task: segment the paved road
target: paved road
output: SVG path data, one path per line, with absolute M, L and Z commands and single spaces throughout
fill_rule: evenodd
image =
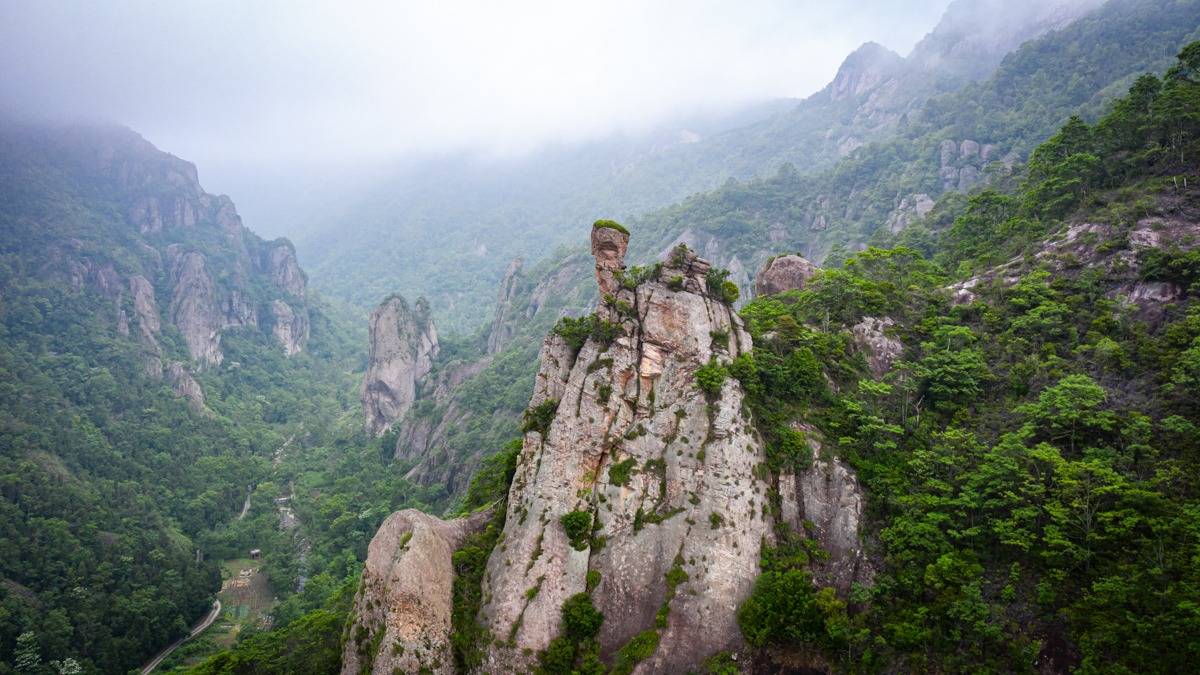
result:
M 219 600 L 215 600 L 211 611 L 198 623 L 193 627 L 189 634 L 173 643 L 156 656 L 152 661 L 142 668 L 141 675 L 148 675 L 167 657 L 176 649 L 188 640 L 197 636 L 211 625 L 220 614 L 221 604 Z

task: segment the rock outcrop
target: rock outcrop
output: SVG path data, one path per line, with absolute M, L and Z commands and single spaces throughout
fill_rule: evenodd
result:
M 486 350 L 487 354 L 494 354 L 500 351 L 511 339 L 517 330 L 513 322 L 514 303 L 523 263 L 522 258 L 516 258 L 511 261 L 504 274 L 499 289 L 496 308 L 491 328 L 488 334 Z
M 287 303 L 280 299 L 275 299 L 271 305 L 273 320 L 272 332 L 284 349 L 286 355 L 290 357 L 301 352 L 309 336 L 309 320 L 306 312 L 297 312 Z
M 783 292 L 789 290 L 799 290 L 804 288 L 807 281 L 815 275 L 818 269 L 815 265 L 799 255 L 782 255 L 770 259 L 756 277 L 754 289 L 756 297 L 760 297 Z
M 904 348 L 903 343 L 887 334 L 887 330 L 896 324 L 890 317 L 864 317 L 859 323 L 851 327 L 852 340 L 855 347 L 865 358 L 869 368 L 875 377 L 881 377 L 889 371 L 893 363 L 902 355 Z
M 935 201 L 926 193 L 915 193 L 904 197 L 893 212 L 889 216 L 885 225 L 891 233 L 898 233 L 913 223 L 925 217 L 935 207 Z
M 596 227 L 591 236 L 597 287 L 608 290 L 595 314 L 585 322 L 587 336 L 553 330 L 542 343 L 521 451 L 506 502 L 504 529 L 489 556 L 483 578 L 478 620 L 493 638 L 480 644 L 485 661 L 475 672 L 533 672 L 540 652 L 561 634 L 564 601 L 585 592 L 604 619 L 596 639 L 601 660 L 640 673 L 689 672 L 718 650 L 746 654 L 736 615 L 760 572 L 761 546 L 773 544 L 781 526 L 814 540 L 831 555 L 813 569 L 815 580 L 846 596 L 854 583 L 870 584 L 874 570 L 861 539 L 865 496 L 852 470 L 839 459 L 823 455 L 815 430 L 801 426 L 813 452 L 812 466 L 772 476 L 740 384 L 719 367 L 752 350 L 752 341 L 732 307 L 708 291 L 709 264 L 684 245 L 672 250 L 651 278 L 623 274 L 628 235 L 617 228 Z M 413 511 L 391 516 L 373 540 L 343 660 L 343 672 L 447 671 L 453 537 L 443 533 L 446 524 Z M 654 647 L 631 663 L 621 650 L 634 640 Z M 438 397 L 456 370 L 443 365 L 435 379 Z
M 779 476 L 780 516 L 794 531 L 812 537 L 829 556 L 827 560 L 814 562 L 814 578 L 820 585 L 835 588 L 842 597 L 847 597 L 853 584 L 870 585 L 874 579 L 874 567 L 864 548 L 861 537 L 865 508 L 865 495 L 854 470 L 839 458 L 822 456 L 821 443 L 814 438 L 814 430 L 810 427 L 800 427 L 806 434 L 812 453 L 812 464 L 806 469 L 783 473 Z
M 62 186 L 87 186 L 76 209 L 54 226 L 56 231 L 69 231 L 70 218 L 88 218 L 75 230 L 76 236 L 38 237 L 38 276 L 64 280 L 73 291 L 92 293 L 102 300 L 96 309 L 113 324 L 116 336 L 137 343 L 139 364 L 145 377 L 165 384 L 198 411 L 209 415 L 198 373 L 222 365 L 221 333 L 233 328 L 255 328 L 273 334 L 289 356 L 303 351 L 310 323 L 304 272 L 299 269 L 293 245 L 284 238 L 267 243 L 244 226 L 230 198 L 206 193 L 201 187 L 195 165 L 161 151 L 128 129 L 105 126 L 48 127 L 7 125 L 0 129 L 0 139 L 23 174 L 52 173 L 62 179 Z M 163 335 L 176 328 L 188 353 L 176 354 Z
M 217 310 L 214 283 L 205 266 L 205 256 L 195 251 L 184 251 L 182 246 L 174 245 L 167 250 L 171 260 L 171 275 L 172 297 L 168 312 L 171 321 L 179 330 L 194 360 L 202 364 L 217 365 L 224 359 L 220 348 L 220 330 L 223 324 Z
M 629 234 L 616 228 L 601 224 L 602 221 L 594 225 L 591 240 L 591 250 L 595 260 L 595 271 L 597 283 L 602 296 L 615 294 L 620 288 L 620 276 L 624 269 L 624 257 L 628 247 Z
M 421 297 L 412 309 L 402 296 L 394 294 L 386 299 L 372 314 L 370 320 L 370 351 L 369 364 L 361 389 L 361 396 L 365 413 L 365 427 L 368 433 L 381 434 L 408 411 L 416 400 L 418 382 L 430 373 L 439 350 L 438 338 L 427 302 Z
M 614 340 L 589 339 L 576 354 L 562 337 L 551 335 L 544 344 L 531 406 L 556 408 L 554 419 L 543 429 L 527 433 L 511 491 L 503 543 L 489 559 L 481 618 L 492 634 L 511 638 L 488 645 L 488 672 L 530 671 L 535 654 L 559 634 L 563 600 L 586 589 L 589 572 L 600 575 L 592 599 L 605 618 L 599 637 L 601 658 L 610 659 L 639 632 L 657 631 L 659 647 L 638 667 L 648 672 L 685 672 L 713 652 L 742 646 L 735 613 L 757 576 L 760 544 L 771 537 L 771 526 L 762 516 L 769 486 L 754 470 L 763 460 L 762 447 L 743 409 L 741 385 L 728 378 L 710 398 L 696 386 L 697 371 L 712 359 L 725 363 L 752 346 L 733 309 L 708 294 L 705 276 L 710 264 L 683 248 L 668 258 L 659 277 L 630 290 L 615 283 L 628 237 L 615 229 L 595 227 L 592 240 L 598 285 L 613 298 L 597 312 L 597 319 L 616 327 Z M 561 519 L 571 512 L 596 523 L 571 536 Z M 669 590 L 667 574 L 688 579 Z M 656 613 L 666 607 L 666 626 L 657 627 Z
M 413 465 L 404 478 L 426 485 L 437 485 L 456 497 L 466 490 L 471 476 L 486 455 L 495 451 L 494 444 L 463 443 L 461 429 L 490 427 L 509 437 L 517 434 L 521 408 L 489 410 L 484 419 L 477 407 L 462 399 L 472 388 L 459 386 L 478 376 L 487 377 L 495 358 L 511 359 L 514 352 L 524 352 L 524 343 L 549 330 L 557 318 L 585 314 L 595 302 L 594 287 L 587 283 L 594 270 L 594 260 L 582 253 L 569 256 L 547 271 L 530 287 L 519 271 L 514 276 L 506 275 L 500 295 L 505 300 L 498 307 L 490 336 L 500 336 L 495 352 L 473 361 L 454 361 L 443 364 L 420 384 L 421 400 L 433 408 L 430 414 L 408 414 L 391 427 L 397 434 L 396 459 Z
M 394 513 L 385 520 L 370 543 L 359 592 L 354 605 L 348 643 L 343 653 L 342 673 L 346 675 L 433 672 L 454 673 L 454 659 L 450 650 L 453 572 L 452 555 L 467 537 L 483 528 L 492 516 L 491 510 L 450 521 L 444 521 L 412 509 Z

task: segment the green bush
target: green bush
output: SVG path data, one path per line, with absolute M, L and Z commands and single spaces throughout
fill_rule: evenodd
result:
M 603 228 L 612 229 L 622 233 L 628 236 L 630 232 L 627 228 L 615 221 L 607 219 L 601 219 L 593 222 L 593 229 L 599 229 Z
M 577 550 L 585 550 L 588 546 L 592 525 L 592 514 L 588 511 L 580 511 L 576 510 L 565 514 L 559 519 L 567 534 L 572 546 Z
M 696 370 L 696 381 L 697 387 L 709 397 L 714 397 L 719 394 L 729 371 L 713 357 L 708 363 Z
M 556 398 L 547 400 L 525 411 L 523 416 L 522 433 L 536 431 L 545 436 L 554 420 L 559 402 Z
M 711 268 L 706 275 L 706 285 L 710 294 L 728 304 L 736 302 L 740 296 L 740 292 L 736 284 L 728 280 L 730 272 L 725 269 Z
M 565 637 L 577 642 L 592 638 L 597 635 L 604 620 L 604 616 L 594 607 L 591 597 L 586 592 L 576 594 L 568 598 L 564 603 L 562 608 L 563 628 Z
M 617 661 L 612 670 L 612 674 L 630 673 L 636 664 L 650 657 L 658 647 L 660 639 L 659 633 L 652 629 L 637 634 L 624 646 L 619 650 Z
M 810 466 L 812 461 L 812 454 L 807 442 L 805 434 L 786 426 L 781 426 L 776 428 L 774 435 L 775 441 L 767 446 L 767 457 L 772 469 L 777 471 L 786 469 L 801 470 Z
M 845 639 L 841 628 L 845 624 L 844 606 L 833 595 L 832 589 L 815 590 L 810 576 L 803 570 L 794 569 L 783 572 L 766 571 L 756 580 L 754 590 L 738 610 L 738 623 L 748 643 L 759 648 L 772 644 L 807 644 L 833 648 Z
M 628 484 L 633 471 L 636 467 L 636 460 L 632 457 L 609 466 L 609 480 L 610 484 L 618 486 L 624 486 Z
M 733 304 L 740 298 L 740 291 L 738 287 L 734 282 L 728 280 L 722 281 L 720 296 L 723 301 L 727 304 Z
M 568 317 L 562 317 L 551 331 L 563 338 L 573 352 L 578 352 L 588 339 L 592 339 L 605 348 L 621 333 L 621 323 L 605 321 L 593 314 L 578 318 Z

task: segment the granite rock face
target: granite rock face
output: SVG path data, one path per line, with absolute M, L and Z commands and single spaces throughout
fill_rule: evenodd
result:
M 284 350 L 293 355 L 304 348 L 309 320 L 305 279 L 288 240 L 264 241 L 244 226 L 229 197 L 209 194 L 201 187 L 195 165 L 161 151 L 130 130 L 111 126 L 6 126 L 0 130 L 0 140 L 12 153 L 12 158 L 32 172 L 51 170 L 62 176 L 64 189 L 83 189 L 81 205 L 88 206 L 93 220 L 75 231 L 77 235 L 42 239 L 37 274 L 64 280 L 74 291 L 92 293 L 101 301 L 96 308 L 111 321 L 116 335 L 137 344 L 136 356 L 144 376 L 165 384 L 199 411 L 208 414 L 198 373 L 222 365 L 221 336 L 228 329 L 248 328 L 274 332 Z M 188 353 L 172 355 L 163 334 L 176 329 Z M 276 301 L 286 302 L 290 314 L 283 312 Z
M 601 658 L 610 659 L 638 633 L 657 629 L 660 646 L 637 667 L 643 672 L 685 672 L 716 651 L 739 648 L 743 641 L 734 616 L 757 576 L 760 544 L 771 537 L 771 525 L 763 515 L 769 486 L 753 470 L 764 459 L 761 446 L 743 409 L 741 385 L 728 378 L 711 400 L 696 386 L 696 371 L 712 359 L 725 363 L 751 348 L 751 341 L 731 307 L 708 295 L 705 278 L 710 264 L 681 248 L 666 261 L 660 277 L 628 290 L 613 283 L 628 236 L 598 227 L 592 232 L 598 284 L 614 298 L 597 316 L 620 327 L 611 344 L 590 338 L 576 354 L 562 338 L 553 334 L 544 342 L 531 405 L 556 401 L 557 413 L 547 430 L 527 432 L 510 495 L 503 545 L 489 559 L 481 618 L 494 635 L 512 635 L 509 643 L 489 645 L 485 670 L 498 673 L 530 670 L 536 653 L 558 635 L 563 600 L 585 590 L 589 570 L 601 575 L 591 597 L 605 618 L 599 637 Z M 571 542 L 560 518 L 575 511 L 590 513 L 598 522 L 590 536 Z M 676 569 L 688 576 L 669 598 L 666 574 Z M 665 628 L 656 628 L 655 615 L 665 603 L 669 610 Z
M 309 319 L 306 312 L 297 312 L 286 302 L 280 299 L 275 299 L 271 305 L 273 320 L 272 332 L 284 349 L 286 355 L 290 357 L 300 353 L 309 336 Z
M 487 372 L 497 358 L 512 358 L 513 350 L 525 351 L 521 343 L 547 331 L 558 317 L 583 315 L 594 302 L 594 293 L 587 282 L 593 273 L 594 262 L 583 253 L 569 256 L 536 280 L 524 278 L 514 263 L 501 285 L 500 298 L 489 335 L 489 352 L 480 359 L 446 362 L 419 383 L 420 400 L 432 406 L 432 414 L 407 414 L 392 426 L 397 435 L 396 459 L 414 464 L 404 478 L 426 485 L 441 485 L 450 495 L 460 495 L 466 490 L 471 476 L 486 455 L 496 450 L 490 445 L 465 445 L 458 434 L 461 428 L 484 425 L 502 425 L 511 429 L 504 436 L 517 435 L 521 408 L 493 410 L 482 413 L 465 398 L 470 390 L 459 386 Z
M 594 314 L 591 333 L 580 345 L 553 331 L 543 340 L 529 408 L 554 413 L 525 433 L 506 504 L 504 529 L 486 564 L 478 619 L 494 638 L 481 645 L 485 658 L 477 673 L 534 672 L 538 656 L 561 632 L 562 607 L 567 598 L 586 591 L 604 618 L 597 640 L 601 659 L 611 666 L 631 639 L 653 633 L 657 646 L 632 668 L 637 674 L 697 671 L 713 652 L 728 651 L 749 657 L 735 616 L 760 572 L 761 546 L 774 544 L 778 525 L 815 539 L 831 556 L 812 569 L 816 581 L 847 596 L 853 583 L 871 584 L 874 570 L 862 540 L 865 495 L 852 470 L 838 459 L 824 456 L 814 429 L 802 426 L 814 454 L 811 467 L 772 476 L 739 381 L 727 376 L 717 385 L 702 375 L 752 350 L 752 341 L 732 307 L 708 291 L 709 264 L 684 245 L 671 250 L 655 276 L 631 286 L 621 274 L 627 235 L 610 228 L 593 229 L 597 286 L 611 289 Z M 452 662 L 447 647 L 453 578 L 449 560 L 455 544 L 442 522 L 412 511 L 392 515 L 373 540 L 343 659 L 343 672 L 448 671 Z M 434 398 L 449 395 L 476 371 L 443 366 L 424 386 L 434 386 Z M 780 511 L 773 516 L 772 491 L 778 490 Z M 403 439 L 420 427 L 400 426 Z
M 628 247 L 629 235 L 614 228 L 602 226 L 594 226 L 591 239 L 591 251 L 595 259 L 595 273 L 601 296 L 615 294 L 620 288 L 619 276 L 624 269 L 624 257 Z
M 865 317 L 857 324 L 851 327 L 852 340 L 855 348 L 863 354 L 873 375 L 880 378 L 890 370 L 893 363 L 902 355 L 904 348 L 903 343 L 887 334 L 887 330 L 896 324 L 890 317 Z
M 512 322 L 514 309 L 513 305 L 516 295 L 523 263 L 522 258 L 516 258 L 511 261 L 504 274 L 499 289 L 496 309 L 491 328 L 488 334 L 486 350 L 487 354 L 494 354 L 500 351 L 512 338 L 516 330 Z
M 889 216 L 885 225 L 891 233 L 898 233 L 913 223 L 925 217 L 935 207 L 935 201 L 926 193 L 916 193 L 905 196 L 893 212 Z
M 454 660 L 450 648 L 453 573 L 452 554 L 468 536 L 481 530 L 492 516 L 491 511 L 483 511 L 464 518 L 444 521 L 412 509 L 395 512 L 385 520 L 370 543 L 360 588 L 352 611 L 353 621 L 343 656 L 342 671 L 343 675 L 432 672 L 454 673 Z
M 365 413 L 365 427 L 368 433 L 380 435 L 408 411 L 416 400 L 419 382 L 430 373 L 439 350 L 437 333 L 433 324 L 428 304 L 422 297 L 411 309 L 403 297 L 394 294 L 388 298 L 372 313 L 370 321 L 370 351 L 369 364 L 361 389 L 361 396 Z
M 874 579 L 874 567 L 861 540 L 866 498 L 854 470 L 839 458 L 822 455 L 820 442 L 814 439 L 812 427 L 799 427 L 806 433 L 812 453 L 812 463 L 807 469 L 784 473 L 779 476 L 779 489 L 782 521 L 788 524 L 794 531 L 814 538 L 829 556 L 828 560 L 814 563 L 814 578 L 820 585 L 834 588 L 843 598 L 848 595 L 853 584 L 870 585 Z
M 168 312 L 171 321 L 179 330 L 194 360 L 204 365 L 219 365 L 224 358 L 220 348 L 220 332 L 223 316 L 218 315 L 215 285 L 206 268 L 205 255 L 195 251 L 185 252 L 181 246 L 176 245 L 167 250 L 171 260 L 171 275 L 172 297 Z
M 818 269 L 815 265 L 799 255 L 782 255 L 769 260 L 765 267 L 760 271 L 755 280 L 755 295 L 759 297 L 783 292 L 789 290 L 798 290 L 803 289 L 808 281 L 817 273 Z

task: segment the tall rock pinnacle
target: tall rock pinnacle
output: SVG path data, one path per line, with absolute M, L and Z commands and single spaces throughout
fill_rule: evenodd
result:
M 364 378 L 361 393 L 365 414 L 365 427 L 368 433 L 381 434 L 408 411 L 416 400 L 418 382 L 431 371 L 439 349 L 437 333 L 431 318 L 428 303 L 421 297 L 411 309 L 402 296 L 393 293 L 372 314 L 370 321 L 370 353 L 368 370 Z
M 629 243 L 629 233 L 621 226 L 613 221 L 599 220 L 593 226 L 591 237 L 591 250 L 595 260 L 596 279 L 602 296 L 615 294 L 620 287 L 619 276 L 624 269 L 624 257 Z

